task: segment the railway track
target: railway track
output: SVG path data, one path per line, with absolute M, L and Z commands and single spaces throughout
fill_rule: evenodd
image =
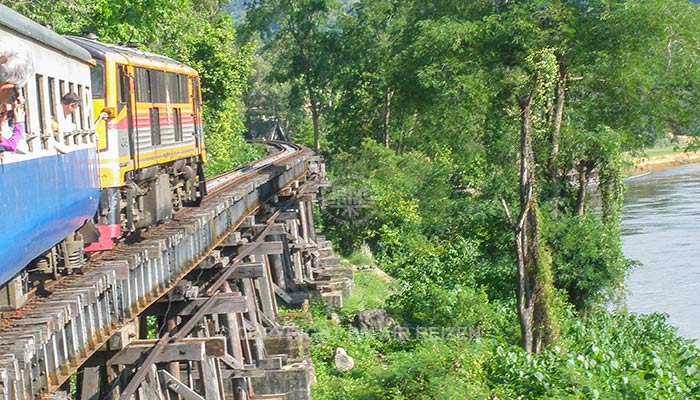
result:
M 182 210 L 167 223 L 149 230 L 138 243 L 123 245 L 92 260 L 83 273 L 70 276 L 51 284 L 49 296 L 36 296 L 21 309 L 4 319 L 0 335 L 0 399 L 28 399 L 56 394 L 76 371 L 81 371 L 78 383 L 80 399 L 117 398 L 157 398 L 170 395 L 181 398 L 234 399 L 253 399 L 252 379 L 263 366 L 282 364 L 281 358 L 268 358 L 260 329 L 276 327 L 276 297 L 292 300 L 286 289 L 312 284 L 322 270 L 333 270 L 337 264 L 323 238 L 315 235 L 311 202 L 322 183 L 323 167 L 308 149 L 287 143 L 270 142 L 277 152 L 242 168 L 214 178 L 207 184 L 208 196 L 199 207 Z M 160 338 L 147 338 L 146 315 L 155 318 Z M 198 347 L 202 349 L 199 361 L 181 355 Z M 332 272 L 322 277 L 329 282 L 342 273 Z M 168 362 L 169 370 L 158 370 L 154 365 Z M 188 378 L 184 384 L 178 378 L 184 367 Z M 182 357 L 179 361 L 172 357 L 170 349 Z M 234 387 L 225 389 L 224 377 Z M 201 324 L 207 325 L 206 335 L 202 334 Z M 152 342 L 131 343 L 138 338 Z M 86 375 L 97 373 L 97 378 L 89 379 Z M 228 336 L 216 335 L 225 330 Z
M 289 157 L 302 150 L 301 146 L 291 143 L 275 141 L 271 141 L 265 144 L 270 147 L 268 156 L 231 171 L 226 172 L 211 178 L 207 182 L 206 189 L 208 194 L 213 195 L 253 176 L 263 168 L 275 162 Z M 43 281 L 41 287 L 33 287 L 28 293 L 24 306 L 20 310 L 0 312 L 3 322 L 0 326 L 0 332 L 10 324 L 13 318 L 21 318 L 24 309 L 30 309 L 38 302 L 44 302 L 43 298 L 54 290 L 75 280 L 80 275 L 72 275 L 68 276 L 59 276 L 55 279 Z M 111 252 L 92 253 L 91 263 L 99 263 L 104 259 L 109 259 Z M 189 207 L 181 210 L 175 214 L 174 220 L 182 219 L 192 212 L 198 209 Z M 117 245 L 117 251 L 123 248 L 126 244 L 122 243 Z

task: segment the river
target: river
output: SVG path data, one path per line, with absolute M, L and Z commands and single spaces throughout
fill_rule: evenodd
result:
M 680 335 L 690 339 L 700 339 L 700 164 L 692 164 L 652 172 L 628 179 L 622 221 L 623 251 L 626 257 L 639 261 L 642 265 L 632 271 L 626 282 L 628 291 L 627 302 L 629 311 L 639 313 L 663 312 L 669 314 L 669 322 L 677 327 Z

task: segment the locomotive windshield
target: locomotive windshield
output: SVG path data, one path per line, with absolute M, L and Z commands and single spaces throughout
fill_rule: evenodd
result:
M 104 67 L 100 63 L 90 68 L 92 92 L 93 97 L 104 98 Z

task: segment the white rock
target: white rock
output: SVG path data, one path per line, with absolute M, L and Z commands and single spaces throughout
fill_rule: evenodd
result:
M 348 355 L 344 348 L 338 347 L 335 352 L 335 357 L 334 359 L 335 365 L 339 370 L 344 372 L 348 371 L 354 367 L 354 359 Z

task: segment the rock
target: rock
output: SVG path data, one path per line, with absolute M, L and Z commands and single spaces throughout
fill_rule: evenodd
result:
M 333 312 L 332 312 L 328 315 L 328 319 L 332 322 L 336 324 L 340 324 L 340 322 L 341 322 L 337 313 Z
M 348 371 L 354 367 L 354 359 L 346 353 L 345 349 L 340 347 L 336 348 L 334 361 L 335 365 L 339 370 L 344 372 Z
M 372 309 L 358 312 L 355 316 L 353 323 L 353 326 L 361 330 L 382 330 L 394 326 L 395 324 L 394 320 L 390 317 L 388 315 L 385 310 L 379 309 Z

